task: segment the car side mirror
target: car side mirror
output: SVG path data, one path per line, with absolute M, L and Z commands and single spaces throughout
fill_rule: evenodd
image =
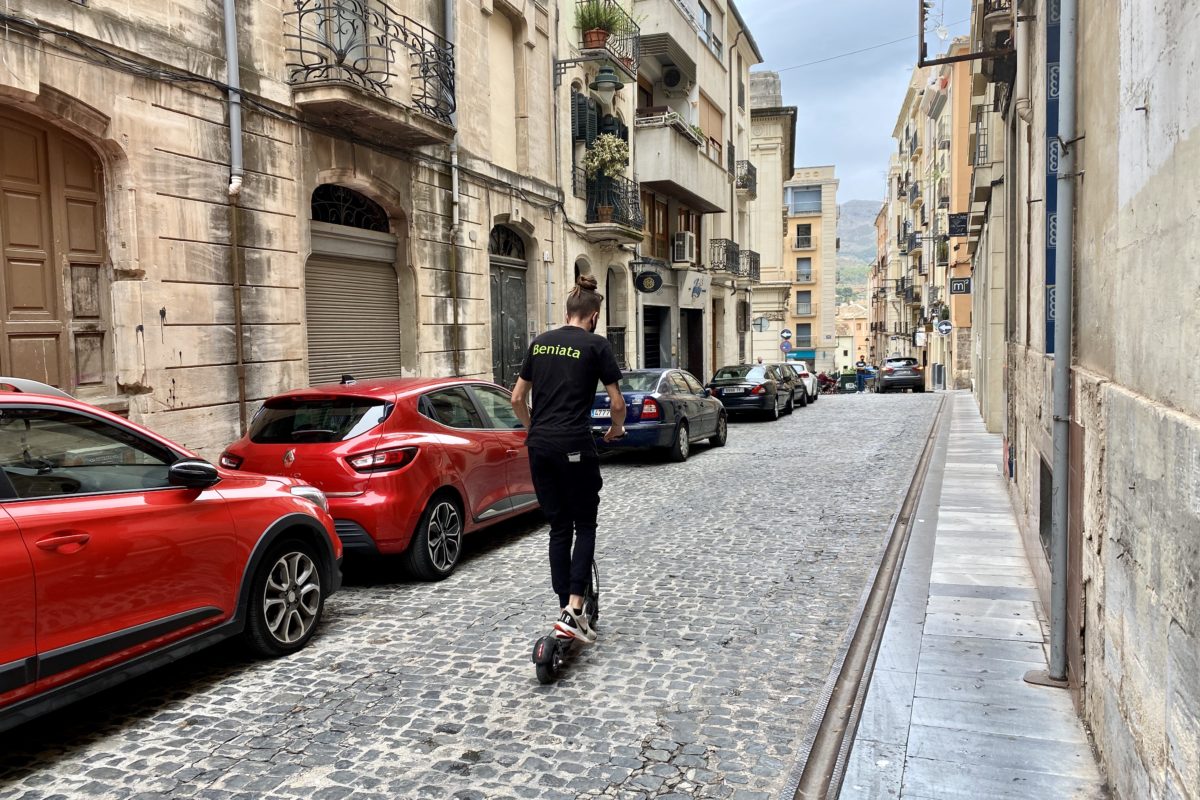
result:
M 703 396 L 706 397 L 711 397 L 712 395 L 712 389 L 707 387 L 703 389 Z
M 184 459 L 169 466 L 168 475 L 168 481 L 170 485 L 180 487 L 201 489 L 210 487 L 218 483 L 221 479 L 216 467 L 208 462 L 198 459 Z

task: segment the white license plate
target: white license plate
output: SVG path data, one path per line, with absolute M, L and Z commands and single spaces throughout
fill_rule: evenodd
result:
M 611 409 L 605 408 L 601 408 L 599 409 L 593 409 L 591 413 L 593 418 L 611 418 Z
M 736 387 L 738 388 L 728 388 L 724 389 L 722 393 L 725 395 L 733 395 L 746 393 L 744 388 Z

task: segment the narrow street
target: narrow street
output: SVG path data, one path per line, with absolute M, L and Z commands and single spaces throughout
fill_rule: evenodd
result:
M 673 465 L 642 457 L 618 457 L 605 464 L 600 553 L 603 594 L 599 644 L 570 661 L 557 685 L 539 686 L 528 658 L 533 640 L 549 628 L 556 610 L 545 567 L 545 528 L 537 515 L 476 536 L 460 569 L 442 584 L 419 584 L 395 577 L 392 563 L 347 565 L 347 588 L 330 600 L 323 629 L 308 649 L 285 661 L 251 662 L 224 646 L 0 736 L 0 798 L 345 798 L 774 798 L 796 765 L 797 749 L 863 590 L 940 400 L 935 395 L 830 396 L 777 422 L 736 422 L 724 450 L 698 445 L 687 463 Z

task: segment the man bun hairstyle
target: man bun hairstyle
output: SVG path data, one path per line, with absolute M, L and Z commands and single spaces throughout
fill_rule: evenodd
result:
M 596 291 L 598 284 L 596 278 L 590 275 L 581 275 L 576 278 L 576 284 L 569 294 L 566 303 L 566 313 L 569 318 L 584 318 L 599 313 L 604 296 Z

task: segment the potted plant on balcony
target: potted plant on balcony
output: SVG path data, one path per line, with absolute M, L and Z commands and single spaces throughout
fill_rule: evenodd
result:
M 623 13 L 614 3 L 603 0 L 587 0 L 576 7 L 576 23 L 582 34 L 584 49 L 604 49 L 609 36 L 614 33 L 619 33 L 625 22 Z
M 629 159 L 629 146 L 625 140 L 610 133 L 598 135 L 592 147 L 586 151 L 583 162 L 586 177 L 595 183 L 598 194 L 597 215 L 600 222 L 604 223 L 611 222 L 614 208 L 611 202 L 613 192 L 611 179 L 621 175 Z

